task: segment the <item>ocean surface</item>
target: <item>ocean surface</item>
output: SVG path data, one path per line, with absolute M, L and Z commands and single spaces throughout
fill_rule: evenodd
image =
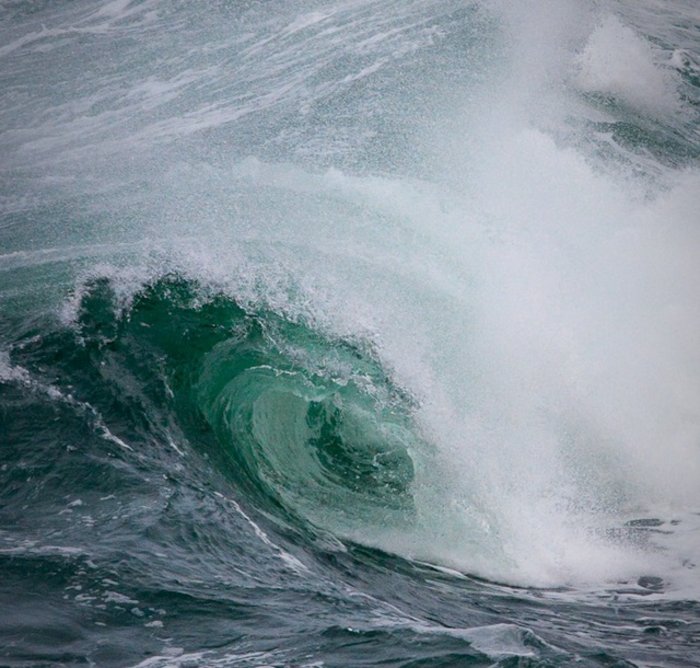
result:
M 700 667 L 700 4 L 695 0 L 0 0 L 0 666 L 215 667 Z

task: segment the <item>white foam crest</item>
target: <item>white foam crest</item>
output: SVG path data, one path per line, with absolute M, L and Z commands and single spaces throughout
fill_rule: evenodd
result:
M 655 187 L 597 163 L 578 148 L 560 146 L 544 128 L 560 126 L 574 103 L 562 93 L 568 76 L 586 66 L 591 77 L 613 32 L 621 39 L 622 60 L 644 55 L 637 73 L 618 72 L 623 83 L 607 92 L 644 113 L 668 113 L 676 108 L 673 85 L 650 45 L 618 19 L 609 18 L 595 28 L 595 13 L 570 3 L 517 6 L 500 6 L 514 40 L 514 65 L 501 82 L 490 84 L 465 112 L 463 154 L 455 147 L 460 133 L 450 135 L 451 150 L 442 167 L 449 181 L 462 190 L 461 214 L 436 210 L 424 223 L 425 239 L 450 238 L 450 268 L 462 264 L 462 273 L 449 273 L 451 302 L 444 302 L 438 332 L 427 333 L 420 317 L 421 301 L 410 314 L 391 314 L 427 348 L 412 358 L 402 353 L 401 334 L 382 326 L 383 351 L 403 381 L 418 382 L 425 400 L 418 415 L 426 433 L 438 447 L 439 472 L 418 482 L 415 492 L 426 524 L 440 522 L 412 543 L 404 537 L 387 537 L 389 548 L 496 578 L 541 584 L 599 582 L 651 571 L 671 572 L 685 558 L 679 553 L 664 556 L 634 542 L 609 538 L 634 513 L 670 517 L 675 509 L 700 506 L 700 358 L 697 353 L 700 325 L 697 214 L 700 209 L 700 173 L 663 170 L 663 184 Z M 534 40 L 533 28 L 548 37 Z
M 111 289 L 114 291 L 116 315 L 128 309 L 134 296 L 150 279 L 161 274 L 165 268 L 161 260 L 154 260 L 147 264 L 128 266 L 100 262 L 83 271 L 76 279 L 76 285 L 68 299 L 63 302 L 57 315 L 62 323 L 67 326 L 75 327 L 78 321 L 83 300 L 90 289 L 95 280 L 109 279 Z M 140 251 L 147 253 L 149 248 L 143 244 L 136 244 Z M 120 243 L 112 247 L 119 249 Z
M 700 248 L 693 212 L 700 206 L 697 174 L 682 175 L 676 188 L 651 203 L 628 198 L 569 151 L 557 149 L 548 137 L 529 131 L 506 138 L 506 153 L 490 152 L 491 166 L 482 171 L 484 208 L 501 237 L 479 246 L 473 299 L 473 329 L 464 332 L 464 350 L 456 341 L 447 366 L 433 372 L 444 388 L 439 398 L 451 408 L 427 406 L 422 416 L 439 443 L 446 465 L 454 472 L 450 492 L 459 512 L 481 506 L 488 521 L 483 530 L 502 546 L 513 567 L 510 575 L 539 583 L 613 578 L 643 567 L 648 556 L 609 546 L 597 533 L 621 511 L 668 512 L 657 507 L 699 505 L 700 367 L 696 346 L 700 325 L 696 287 L 700 282 L 695 258 Z M 458 565 L 459 549 L 449 552 Z
M 579 70 L 576 83 L 585 91 L 607 95 L 644 113 L 663 115 L 679 110 L 679 101 L 675 81 L 671 71 L 662 67 L 664 57 L 655 50 L 651 43 L 646 40 L 615 16 L 609 16 L 602 20 L 590 37 L 578 60 Z

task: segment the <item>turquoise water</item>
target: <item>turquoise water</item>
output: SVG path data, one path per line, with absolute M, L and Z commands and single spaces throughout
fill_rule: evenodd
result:
M 445 0 L 209 3 L 113 0 L 106 2 L 0 2 L 0 663 L 11 666 L 700 666 L 700 406 L 700 214 L 700 16 L 693 2 L 454 2 Z

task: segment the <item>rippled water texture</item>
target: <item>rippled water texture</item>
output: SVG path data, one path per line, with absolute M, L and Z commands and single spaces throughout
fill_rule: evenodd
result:
M 0 0 L 0 664 L 11 666 L 501 666 L 700 666 L 700 114 L 700 12 L 693 1 L 445 0 L 190 3 L 159 0 L 40 2 Z

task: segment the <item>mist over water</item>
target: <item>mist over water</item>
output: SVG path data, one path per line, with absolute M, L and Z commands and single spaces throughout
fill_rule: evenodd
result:
M 275 651 L 241 621 L 245 640 L 214 656 L 225 665 L 303 665 L 292 611 L 313 614 L 317 604 L 297 596 L 299 587 L 343 600 L 342 620 L 319 607 L 324 648 L 305 647 L 307 665 L 356 665 L 340 629 L 418 634 L 409 641 L 378 641 L 391 666 L 419 659 L 413 644 L 427 634 L 440 648 L 421 666 L 448 654 L 501 666 L 514 657 L 534 657 L 532 665 L 603 665 L 603 658 L 691 666 L 697 626 L 700 483 L 700 187 L 698 11 L 692 2 L 449 2 L 209 3 L 206 8 L 154 0 L 95 3 L 0 2 L 0 398 L 9 439 L 4 464 L 3 555 L 84 554 L 108 581 L 132 582 L 128 605 L 147 615 L 142 629 L 163 629 L 164 591 L 204 597 L 201 582 L 236 588 L 237 602 L 257 607 L 258 587 L 283 590 L 291 601 Z M 557 618 L 609 620 L 609 599 L 630 600 L 630 620 L 652 618 L 636 609 L 636 594 L 673 608 L 683 624 L 640 623 L 641 630 L 662 625 L 665 640 L 628 653 L 613 639 Z M 204 662 L 219 633 L 209 628 L 198 639 L 172 628 L 183 657 Z M 157 660 L 119 650 L 104 665 L 170 665 L 157 638 L 141 642 Z M 72 581 L 109 610 L 119 602 L 80 570 Z M 564 588 L 535 613 L 525 588 Z M 339 593 L 346 585 L 375 602 L 360 611 Z M 491 618 L 475 602 L 468 620 L 454 616 L 465 598 L 496 609 Z M 42 505 L 50 518 L 37 536 L 25 526 Z M 161 555 L 173 580 L 159 581 L 147 555 Z M 37 463 L 59 451 L 75 453 L 46 472 Z M 106 467 L 89 485 L 70 472 Z M 430 624 L 465 634 L 441 643 Z M 376 574 L 386 561 L 392 583 L 383 590 Z M 587 654 L 576 635 L 590 638 L 601 654 Z M 63 428 L 44 428 L 47 410 Z M 83 508 L 82 530 L 67 519 Z M 25 646 L 24 657 L 50 656 Z M 100 511 L 114 494 L 120 507 Z

